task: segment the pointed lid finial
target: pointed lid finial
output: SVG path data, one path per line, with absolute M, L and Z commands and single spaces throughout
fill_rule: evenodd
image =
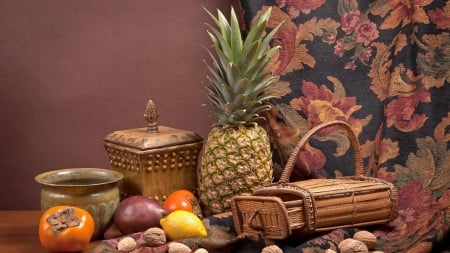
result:
M 152 100 L 149 100 L 146 106 L 144 117 L 148 123 L 147 126 L 147 132 L 152 133 L 159 133 L 157 121 L 158 117 L 159 117 L 158 112 L 154 103 Z

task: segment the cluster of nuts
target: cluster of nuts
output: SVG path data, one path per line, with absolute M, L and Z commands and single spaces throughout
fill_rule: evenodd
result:
M 148 247 L 159 247 L 167 243 L 165 232 L 161 228 L 153 227 L 148 229 L 143 233 L 142 237 L 144 244 L 139 246 Z M 176 242 L 169 242 L 167 253 L 208 253 L 207 249 L 200 248 L 194 251 L 193 251 L 186 245 L 182 243 Z M 117 250 L 124 253 L 133 252 L 137 249 L 139 245 L 133 237 L 126 236 L 119 241 L 117 245 Z
M 363 230 L 355 233 L 353 238 L 349 238 L 344 240 L 339 243 L 338 248 L 339 253 L 370 253 L 368 252 L 375 253 L 384 253 L 381 251 L 373 251 L 375 247 L 377 240 L 376 236 L 368 231 Z M 335 253 L 337 252 L 331 249 L 327 249 L 326 253 Z
M 362 230 L 355 233 L 353 238 L 349 238 L 344 240 L 338 245 L 338 249 L 339 253 L 384 253 L 381 251 L 373 251 L 376 245 L 377 239 L 375 235 L 366 230 Z M 284 253 L 277 245 L 271 245 L 264 248 L 260 253 Z M 337 253 L 336 251 L 331 249 L 327 249 L 324 253 Z
M 363 230 L 355 233 L 353 237 L 344 240 L 339 243 L 338 248 L 338 253 L 384 253 L 381 251 L 373 251 L 375 247 L 377 240 L 376 236 L 368 231 Z M 164 231 L 157 227 L 147 229 L 143 234 L 142 237 L 147 247 L 157 247 L 166 244 L 166 236 Z M 177 242 L 169 242 L 167 253 L 208 253 L 207 249 L 200 248 L 194 251 L 193 251 L 185 244 Z M 117 247 L 118 251 L 126 253 L 134 251 L 139 246 L 134 238 L 128 236 L 121 239 L 118 243 Z M 281 253 L 283 252 L 277 245 L 271 245 L 264 248 L 260 253 Z M 337 253 L 337 252 L 329 248 L 325 253 Z

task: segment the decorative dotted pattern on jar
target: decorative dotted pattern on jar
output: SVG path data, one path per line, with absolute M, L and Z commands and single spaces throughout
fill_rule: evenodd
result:
M 161 203 L 165 201 L 167 199 L 167 195 L 157 196 L 159 195 L 155 195 L 153 196 L 148 196 L 151 198 Z
M 112 148 L 107 148 L 107 151 L 109 155 L 110 159 L 110 164 L 114 167 L 118 169 L 126 170 L 131 171 L 138 171 L 140 170 L 140 166 L 139 155 L 123 150 Z
M 146 166 L 149 172 L 156 170 L 179 169 L 194 167 L 197 165 L 197 158 L 198 150 L 196 146 L 191 149 L 187 149 L 185 148 L 181 150 L 180 149 L 176 149 L 162 153 L 154 153 L 147 155 L 147 159 Z

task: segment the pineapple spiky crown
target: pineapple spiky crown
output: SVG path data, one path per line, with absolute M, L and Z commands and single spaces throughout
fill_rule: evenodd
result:
M 206 10 L 216 24 L 217 28 L 210 25 L 208 33 L 212 41 L 215 54 L 207 49 L 212 61 L 211 65 L 207 64 L 210 76 L 208 76 L 211 86 L 206 88 L 208 96 L 213 108 L 213 112 L 217 119 L 216 125 L 225 126 L 237 127 L 241 125 L 254 125 L 257 120 L 261 118 L 260 113 L 271 108 L 263 102 L 274 97 L 268 87 L 277 79 L 267 67 L 271 58 L 280 47 L 269 47 L 269 42 L 280 26 L 281 24 L 276 27 L 269 33 L 265 34 L 265 29 L 271 13 L 271 8 L 269 8 L 258 17 L 247 33 L 245 40 L 242 37 L 237 17 L 233 8 L 231 8 L 230 22 L 229 23 L 223 14 L 219 9 L 217 17 Z

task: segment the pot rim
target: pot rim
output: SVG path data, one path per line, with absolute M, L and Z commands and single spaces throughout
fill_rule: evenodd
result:
M 48 171 L 42 173 L 35 176 L 35 181 L 43 185 L 48 186 L 57 186 L 72 187 L 89 186 L 104 185 L 108 184 L 115 183 L 123 179 L 123 173 L 114 170 L 99 168 L 66 168 L 64 169 L 60 169 Z M 50 180 L 58 175 L 66 175 L 73 174 L 79 176 L 74 179 L 88 179 L 93 177 L 84 176 L 82 175 L 86 175 L 86 172 L 92 173 L 93 176 L 102 176 L 109 175 L 106 177 L 102 177 L 102 182 L 98 182 L 86 184 L 63 184 Z

